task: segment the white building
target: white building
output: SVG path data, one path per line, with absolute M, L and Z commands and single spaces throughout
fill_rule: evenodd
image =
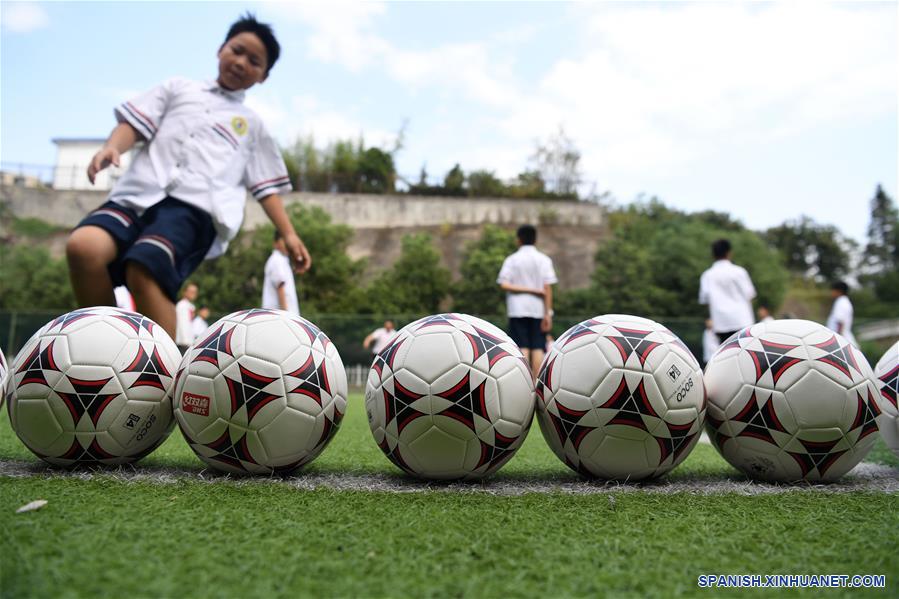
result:
M 57 157 L 53 177 L 53 188 L 63 190 L 80 189 L 103 190 L 109 190 L 117 179 L 124 173 L 131 161 L 131 151 L 122 155 L 120 167 L 111 166 L 103 170 L 97 175 L 95 184 L 91 184 L 87 177 L 87 168 L 92 158 L 105 142 L 106 138 L 56 138 L 52 140 L 57 146 Z

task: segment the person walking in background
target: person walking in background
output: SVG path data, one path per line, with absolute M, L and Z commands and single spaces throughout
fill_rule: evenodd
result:
M 848 296 L 848 285 L 842 281 L 836 281 L 831 286 L 831 293 L 833 300 L 832 308 L 825 324 L 828 328 L 841 335 L 856 347 L 858 345 L 851 330 L 853 324 L 854 308 Z
M 176 337 L 175 342 L 179 349 L 183 354 L 186 350 L 194 341 L 193 328 L 193 322 L 195 315 L 195 306 L 193 302 L 197 299 L 198 293 L 198 288 L 196 284 L 189 282 L 185 285 L 181 298 L 175 306 L 176 318 Z
M 367 336 L 363 341 L 363 348 L 370 349 L 373 354 L 378 354 L 386 348 L 398 333 L 392 320 L 389 319 L 384 321 L 383 326 L 375 330 Z
M 771 315 L 769 307 L 765 304 L 759 304 L 756 313 L 758 322 L 770 322 L 776 319 Z
M 732 263 L 732 250 L 730 242 L 725 238 L 714 241 L 711 247 L 714 260 L 713 265 L 702 274 L 700 280 L 699 303 L 708 304 L 714 332 L 722 343 L 734 333 L 754 323 L 751 301 L 756 295 L 756 291 L 748 273 L 745 269 Z
M 262 309 L 280 309 L 299 316 L 300 312 L 293 271 L 287 252 L 285 242 L 280 233 L 276 230 L 274 235 L 273 250 L 266 262 L 264 268 L 264 278 L 262 296 Z
M 192 322 L 192 328 L 193 340 L 196 341 L 208 328 L 208 321 L 210 310 L 207 305 L 203 304 L 197 309 L 196 314 Z
M 530 365 L 534 376 L 538 373 L 543 358 L 546 345 L 546 334 L 550 332 L 552 327 L 553 309 L 552 285 L 558 282 L 551 258 L 536 249 L 537 230 L 533 225 L 523 225 L 517 229 L 517 240 L 518 250 L 505 259 L 498 275 L 497 282 L 502 290 L 506 292 L 507 314 L 509 319 L 509 332 Z

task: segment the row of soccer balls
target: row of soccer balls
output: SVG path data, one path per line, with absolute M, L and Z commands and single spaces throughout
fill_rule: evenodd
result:
M 873 372 L 863 356 L 843 338 L 808 320 L 784 320 L 757 324 L 743 330 L 722 345 L 703 372 L 691 352 L 670 330 L 648 319 L 623 315 L 605 315 L 579 323 L 560 336 L 546 357 L 535 383 L 520 350 L 498 327 L 464 314 L 439 314 L 410 323 L 372 362 L 364 404 L 374 440 L 393 464 L 413 475 L 437 479 L 478 478 L 495 472 L 512 457 L 526 437 L 535 412 L 546 442 L 564 463 L 584 476 L 636 481 L 662 475 L 683 461 L 698 441 L 704 425 L 724 458 L 748 475 L 765 480 L 836 480 L 863 459 L 881 430 L 888 445 L 899 455 L 899 412 L 897 408 L 898 343 L 889 350 Z M 27 448 L 49 463 L 64 466 L 130 463 L 150 453 L 164 441 L 176 421 L 197 457 L 216 469 L 236 473 L 287 473 L 307 463 L 322 452 L 339 427 L 347 402 L 347 379 L 337 349 L 313 323 L 285 312 L 252 309 L 236 312 L 217 321 L 183 356 L 160 326 L 139 314 L 98 306 L 66 313 L 44 326 L 28 341 L 11 367 L 5 389 L 12 426 Z M 0 383 L 7 378 L 0 355 Z

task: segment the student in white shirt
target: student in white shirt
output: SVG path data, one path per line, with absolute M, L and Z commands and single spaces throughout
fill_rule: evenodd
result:
M 373 354 L 378 354 L 386 348 L 398 333 L 392 320 L 389 319 L 384 321 L 383 326 L 375 330 L 366 337 L 363 342 L 363 348 L 370 349 Z
M 507 294 L 507 313 L 509 320 L 510 335 L 517 344 L 528 361 L 536 378 L 543 358 L 546 345 L 546 334 L 551 331 L 554 313 L 553 308 L 552 285 L 558 282 L 551 258 L 536 249 L 537 230 L 533 225 L 522 225 L 517 231 L 517 242 L 519 249 L 505 259 L 496 281 Z
M 277 230 L 274 239 L 272 253 L 265 263 L 261 307 L 265 309 L 277 309 L 284 310 L 296 315 L 300 315 L 299 304 L 295 286 L 294 273 L 288 257 L 285 242 Z
M 751 301 L 757 294 L 747 271 L 731 262 L 732 251 L 730 242 L 726 239 L 719 239 L 712 244 L 712 253 L 715 260 L 712 266 L 703 273 L 700 278 L 699 303 L 708 304 L 714 332 L 722 343 L 736 332 L 755 323 Z
M 209 308 L 204 304 L 199 307 L 192 322 L 192 327 L 193 340 L 195 341 L 203 335 L 208 328 L 208 320 L 210 312 Z
M 771 315 L 770 310 L 766 304 L 759 304 L 756 311 L 757 318 L 758 322 L 762 323 L 766 322 L 770 322 L 776 319 Z
M 138 141 L 147 141 L 122 177 L 115 183 L 106 203 L 86 217 L 71 234 L 66 247 L 70 276 L 77 301 L 82 306 L 113 305 L 113 286 L 127 283 L 139 311 L 154 320 L 173 337 L 177 334 L 175 302 L 179 288 L 204 258 L 212 259 L 223 253 L 243 221 L 246 190 L 250 191 L 282 236 L 299 272 L 307 271 L 312 260 L 285 212 L 280 194 L 292 188 L 279 148 L 256 113 L 244 104 L 244 91 L 266 80 L 281 51 L 270 26 L 247 14 L 232 25 L 218 51 L 218 78 L 203 82 L 174 78 L 115 108 L 117 124 L 103 148 L 94 155 L 86 173 L 92 183 L 98 172 L 112 164 L 119 166 L 121 154 L 131 149 Z
M 839 281 L 831 284 L 831 293 L 833 300 L 832 308 L 826 323 L 827 327 L 841 335 L 854 345 L 857 346 L 857 342 L 852 332 L 854 309 L 851 301 L 848 296 L 848 286 L 844 281 Z
M 176 318 L 176 331 L 175 342 L 183 354 L 194 341 L 193 328 L 193 322 L 195 315 L 195 306 L 193 302 L 197 299 L 198 293 L 198 288 L 196 284 L 188 282 L 183 291 L 182 297 L 175 306 Z

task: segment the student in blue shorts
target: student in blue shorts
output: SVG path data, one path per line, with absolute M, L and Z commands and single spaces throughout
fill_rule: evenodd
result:
M 80 306 L 115 305 L 113 287 L 126 283 L 133 295 L 137 310 L 160 324 L 174 339 L 175 333 L 175 300 L 184 281 L 204 260 L 220 256 L 241 227 L 247 190 L 251 192 L 284 240 L 289 255 L 298 274 L 308 271 L 312 259 L 286 214 L 280 194 L 292 189 L 279 149 L 256 114 L 243 104 L 245 90 L 265 81 L 281 50 L 270 26 L 247 14 L 232 25 L 218 53 L 218 78 L 200 82 L 175 77 L 114 109 L 118 123 L 102 149 L 92 158 L 87 174 L 92 183 L 97 173 L 111 164 L 119 165 L 121 155 L 140 141 L 146 142 L 108 196 L 107 202 L 91 213 L 73 230 L 66 247 L 71 281 Z

